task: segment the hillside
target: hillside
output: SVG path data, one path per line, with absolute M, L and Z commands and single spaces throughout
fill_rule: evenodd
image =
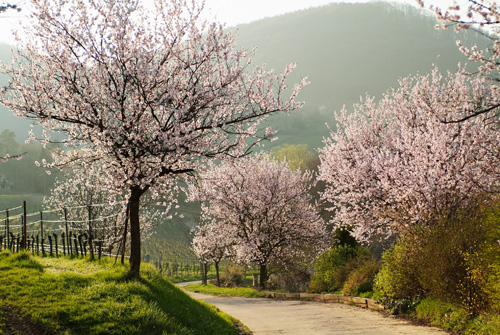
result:
M 236 320 L 205 303 L 194 300 L 154 271 L 143 267 L 140 280 L 126 280 L 127 267 L 113 264 L 113 259 L 105 259 L 91 263 L 85 259 L 56 258 L 31 256 L 27 253 L 14 254 L 4 251 L 0 251 L 0 267 L 2 271 L 0 278 L 0 334 L 121 334 L 148 334 L 152 335 L 171 334 L 188 335 L 241 334 Z
M 253 65 L 268 63 L 267 67 L 282 71 L 286 63 L 297 62 L 297 68 L 291 77 L 291 83 L 299 81 L 307 75 L 311 82 L 298 97 L 306 102 L 305 107 L 289 116 L 276 116 L 266 121 L 279 131 L 279 141 L 267 144 L 265 148 L 286 144 L 306 144 L 313 148 L 321 147 L 323 137 L 328 135 L 326 123 L 334 125 L 334 111 L 340 110 L 344 104 L 349 108 L 367 93 L 379 97 L 388 89 L 396 86 L 400 77 L 418 73 L 428 73 L 436 62 L 442 71 L 456 69 L 458 62 L 466 63 L 465 59 L 456 47 L 455 40 L 460 39 L 467 45 L 477 43 L 482 46 L 488 42 L 485 38 L 472 31 L 456 34 L 451 30 L 434 30 L 436 21 L 422 10 L 411 7 L 380 2 L 361 4 L 335 4 L 304 10 L 239 26 L 237 41 L 239 46 L 247 48 L 259 47 Z M 151 240 L 145 243 L 144 254 L 155 260 L 184 259 L 193 257 L 186 249 L 189 238 L 189 227 L 196 223 L 199 215 L 196 204 L 185 205 L 181 202 L 180 212 L 186 215 L 184 219 L 176 218 L 171 222 L 162 223 Z M 15 131 L 19 142 L 26 137 L 30 121 L 17 119 L 0 105 L 0 132 L 7 128 Z M 0 58 L 7 60 L 10 46 L 0 45 Z M 0 78 L 5 85 L 5 78 Z

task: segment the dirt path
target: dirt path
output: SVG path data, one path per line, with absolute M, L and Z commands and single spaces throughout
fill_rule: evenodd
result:
M 235 317 L 252 330 L 255 335 L 274 335 L 278 334 L 295 335 L 341 335 L 348 334 L 371 335 L 419 335 L 446 334 L 446 332 L 430 327 L 412 325 L 405 321 L 384 316 L 380 313 L 347 305 L 297 301 L 287 301 L 258 298 L 224 297 L 188 292 L 193 298 L 203 300 L 218 307 L 223 311 Z

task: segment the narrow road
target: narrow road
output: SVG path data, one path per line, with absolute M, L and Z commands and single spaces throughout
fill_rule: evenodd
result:
M 249 328 L 256 335 L 274 335 L 278 334 L 295 335 L 342 335 L 346 334 L 373 335 L 422 335 L 445 334 L 447 333 L 436 328 L 412 325 L 405 321 L 384 316 L 378 312 L 341 304 L 334 304 L 314 302 L 273 300 L 272 299 L 212 296 L 198 293 L 186 292 L 196 299 L 203 300 L 219 308 L 226 313 L 238 319 Z

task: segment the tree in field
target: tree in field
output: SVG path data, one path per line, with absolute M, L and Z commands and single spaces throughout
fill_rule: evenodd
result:
M 191 245 L 194 253 L 203 265 L 203 281 L 206 286 L 207 282 L 207 275 L 208 265 L 213 262 L 215 266 L 216 272 L 217 286 L 220 286 L 219 265 L 222 260 L 227 259 L 232 259 L 235 255 L 235 243 L 234 234 L 227 231 L 233 228 L 215 220 L 204 225 L 200 226 L 194 228 L 194 236 Z
M 2 72 L 10 76 L 10 85 L 0 96 L 0 101 L 19 116 L 34 119 L 46 129 L 65 133 L 67 145 L 81 150 L 60 152 L 57 159 L 46 166 L 87 165 L 101 160 L 103 170 L 116 187 L 126 190 L 130 205 L 131 244 L 130 275 L 139 276 L 141 246 L 139 211 L 141 197 L 148 191 L 154 196 L 161 194 L 171 195 L 176 189 L 174 178 L 195 171 L 208 160 L 227 156 L 236 157 L 245 155 L 251 146 L 274 135 L 271 129 L 260 129 L 259 124 L 270 114 L 289 111 L 302 107 L 295 99 L 305 82 L 298 84 L 285 97 L 286 79 L 295 66 L 289 64 L 282 75 L 257 67 L 250 71 L 252 54 L 236 48 L 233 35 L 224 31 L 222 25 L 203 23 L 199 17 L 203 6 L 183 0 L 155 1 L 154 11 L 145 10 L 138 1 L 122 0 L 115 1 L 81 0 L 64 1 L 52 0 L 34 0 L 33 25 L 27 31 L 29 38 L 19 42 L 19 52 L 10 66 L 2 66 Z M 48 134 L 42 141 L 50 140 Z
M 325 141 L 325 146 L 319 150 L 321 163 L 319 178 L 327 183 L 323 198 L 328 201 L 336 212 L 335 224 L 354 228 L 354 235 L 360 240 L 366 240 L 369 236 L 378 234 L 411 233 L 418 229 L 472 208 L 498 190 L 500 163 L 499 155 L 498 118 L 485 113 L 458 123 L 445 123 L 440 121 L 450 116 L 460 118 L 472 110 L 483 110 L 495 105 L 500 101 L 491 93 L 494 89 L 483 76 L 473 76 L 460 72 L 443 77 L 436 68 L 431 75 L 409 77 L 401 80 L 399 89 L 388 92 L 378 104 L 370 97 L 354 107 L 354 112 L 349 115 L 345 109 L 336 117 L 340 124 Z
M 199 183 L 189 185 L 189 201 L 201 201 L 202 209 L 202 222 L 214 220 L 222 222 L 228 229 L 219 229 L 219 234 L 231 234 L 236 241 L 236 256 L 239 261 L 258 264 L 260 268 L 260 286 L 264 288 L 268 277 L 267 266 L 272 263 L 279 263 L 309 250 L 311 246 L 318 252 L 326 246 L 327 236 L 324 225 L 311 201 L 312 197 L 308 192 L 313 180 L 311 172 L 291 171 L 285 162 L 272 161 L 266 154 L 257 154 L 246 158 L 224 161 L 219 166 L 211 165 L 209 169 L 200 174 Z
M 319 161 L 316 154 L 308 148 L 308 146 L 304 144 L 293 145 L 285 144 L 285 145 L 273 148 L 270 153 L 273 159 L 280 161 L 287 161 L 289 168 L 293 170 L 298 169 L 302 171 L 308 170 L 311 171 L 317 170 L 317 168 Z
M 99 162 L 85 168 L 79 167 L 65 171 L 63 178 L 57 178 L 51 191 L 49 197 L 44 198 L 44 207 L 48 210 L 64 210 L 65 218 L 71 223 L 72 229 L 88 231 L 88 218 L 92 223 L 93 234 L 92 239 L 102 241 L 107 248 L 107 252 L 110 252 L 119 245 L 124 247 L 122 243 L 128 227 L 122 227 L 125 220 L 127 206 L 126 195 L 122 190 L 117 190 L 107 177 Z M 159 210 L 152 207 L 145 206 L 145 200 L 141 204 L 141 235 L 145 238 L 151 235 L 154 225 L 161 217 Z

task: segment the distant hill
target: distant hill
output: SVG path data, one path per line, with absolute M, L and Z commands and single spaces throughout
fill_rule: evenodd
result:
M 322 146 L 322 137 L 327 135 L 326 122 L 333 124 L 334 111 L 339 111 L 344 104 L 348 109 L 366 93 L 379 97 L 388 89 L 397 86 L 398 78 L 413 74 L 430 72 L 434 62 L 442 70 L 456 70 L 458 61 L 466 64 L 467 60 L 458 50 L 455 41 L 459 39 L 466 44 L 486 45 L 487 39 L 473 31 L 467 31 L 457 34 L 451 29 L 438 31 L 434 28 L 436 21 L 432 15 L 423 10 L 407 5 L 401 5 L 382 2 L 360 4 L 337 3 L 261 20 L 240 26 L 237 40 L 240 45 L 247 48 L 258 46 L 254 64 L 268 63 L 268 67 L 281 71 L 287 63 L 296 62 L 297 67 L 291 81 L 296 82 L 306 75 L 311 82 L 298 97 L 307 103 L 302 110 L 292 113 L 292 117 L 279 116 L 273 119 L 281 133 L 280 139 L 272 144 L 277 145 L 285 143 L 303 143 L 315 147 Z

